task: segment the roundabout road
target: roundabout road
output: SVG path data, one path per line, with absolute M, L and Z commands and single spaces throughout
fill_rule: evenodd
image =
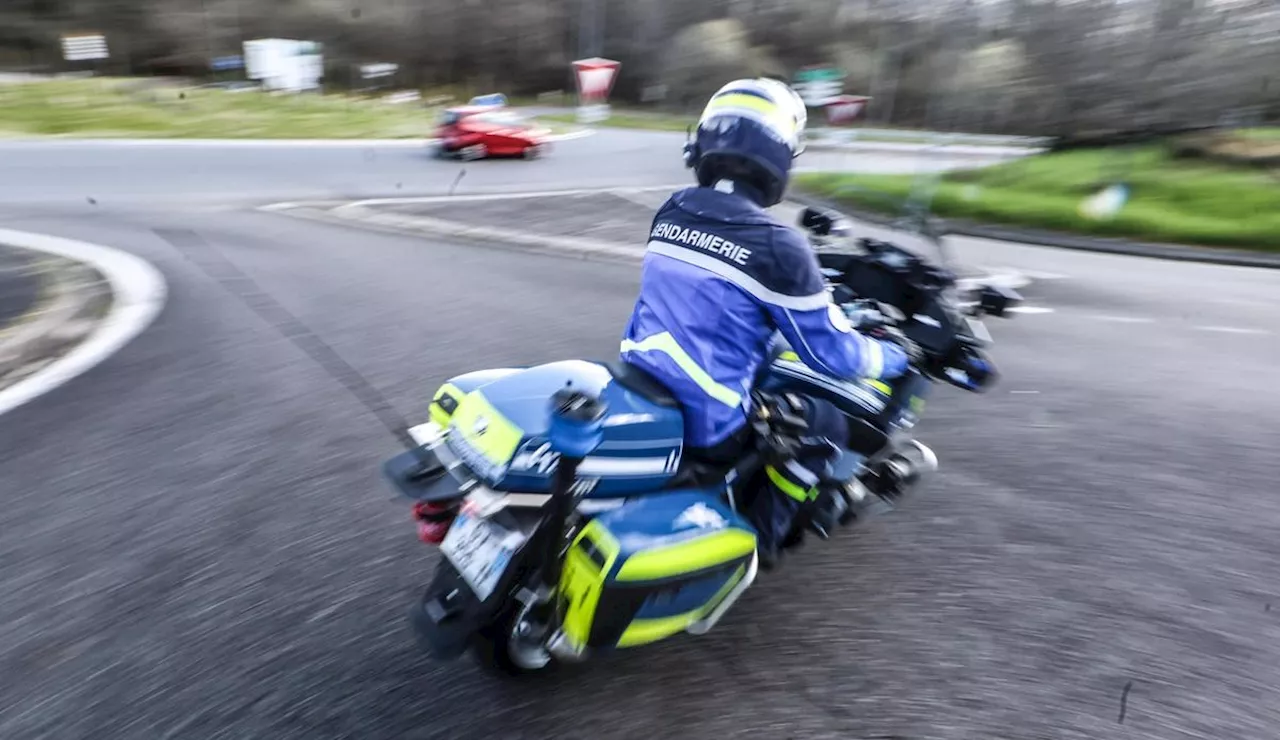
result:
M 422 414 L 429 393 L 447 375 L 489 365 L 613 354 L 636 287 L 635 268 L 442 243 L 245 211 L 244 205 L 294 198 L 447 192 L 457 166 L 418 160 L 410 150 L 209 149 L 44 144 L 0 147 L 0 226 L 112 245 L 152 261 L 169 281 L 169 302 L 149 330 L 107 361 L 63 387 L 0 418 L 0 737 L 9 738 L 869 738 L 1273 738 L 1280 723 L 1280 612 L 1275 467 L 1280 273 L 964 243 L 960 250 L 1041 274 L 1027 294 L 1041 311 L 992 324 L 1005 381 L 984 398 L 940 389 L 920 432 L 942 458 L 940 477 L 902 511 L 856 534 L 798 554 L 781 577 L 764 577 L 712 635 L 631 654 L 535 685 L 499 684 L 465 663 L 433 666 L 413 647 L 402 617 L 435 558 L 415 541 L 405 506 L 378 479 L 378 466 L 396 444 L 339 385 L 205 273 L 213 246 L 316 331 L 407 414 Z M 673 139 L 603 131 L 538 162 L 481 163 L 463 181 L 478 190 L 682 182 Z
M 446 194 L 463 168 L 467 173 L 457 185 L 458 192 L 662 185 L 687 182 L 688 176 L 679 159 L 684 136 L 667 132 L 641 132 L 600 129 L 594 135 L 555 144 L 546 158 L 534 161 L 439 162 L 430 158 L 426 146 L 343 143 L 326 146 L 231 142 L 211 146 L 180 141 L 120 142 L 49 141 L 34 143 L 0 141 L 0 204 L 49 205 L 81 204 L 91 198 L 100 203 L 137 203 L 169 206 L 180 203 L 254 203 L 271 200 Z M 815 150 L 802 156 L 801 165 L 817 169 L 860 169 L 868 171 L 913 171 L 923 168 L 952 167 L 973 162 L 975 157 L 923 158 L 915 155 L 878 152 L 851 154 Z

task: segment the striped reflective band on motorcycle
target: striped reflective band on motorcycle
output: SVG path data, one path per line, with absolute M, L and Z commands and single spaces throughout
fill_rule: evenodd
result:
M 729 528 L 666 546 L 635 552 L 625 559 L 616 576 L 618 581 L 660 581 L 683 575 L 695 571 L 707 569 L 747 556 L 756 548 L 757 538 L 752 532 L 743 529 Z
M 661 332 L 638 342 L 624 338 L 621 344 L 621 352 L 635 351 L 640 352 L 657 351 L 666 355 L 707 395 L 724 404 L 735 408 L 741 405 L 743 400 L 742 394 L 716 381 L 680 346 L 669 332 Z
M 774 362 L 784 362 L 800 366 L 807 369 L 799 355 L 793 351 L 788 350 L 780 353 Z M 892 395 L 892 390 L 890 386 L 882 381 L 874 379 L 862 379 L 860 382 L 877 390 L 885 394 Z
M 692 623 L 704 618 L 720 604 L 730 590 L 739 583 L 746 571 L 746 565 L 738 567 L 731 578 L 725 581 L 721 589 L 700 608 L 692 611 L 667 617 L 651 618 L 637 618 L 632 620 L 618 641 L 617 647 L 632 647 L 657 641 L 683 631 Z
M 765 471 L 768 478 L 777 488 L 791 498 L 803 503 L 816 498 L 818 492 L 817 487 L 818 477 L 795 461 L 787 461 L 781 470 L 772 465 L 766 465 Z
M 873 379 L 866 379 L 864 383 L 887 395 L 892 395 L 893 392 L 892 387 L 882 381 Z
M 878 413 L 884 409 L 886 403 L 868 389 L 851 382 L 839 381 L 812 370 L 802 363 L 778 359 L 771 365 L 772 371 L 788 378 L 818 387 L 854 402 L 873 413 Z

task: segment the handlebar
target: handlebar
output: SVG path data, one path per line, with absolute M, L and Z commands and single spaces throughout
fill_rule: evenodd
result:
M 928 366 L 915 366 L 916 370 L 931 378 L 944 381 L 968 391 L 978 392 L 990 386 L 996 375 L 994 364 L 984 349 L 991 344 L 989 337 L 978 336 L 970 324 L 962 329 L 958 326 L 953 335 L 954 343 L 947 352 L 939 353 L 922 348 Z M 860 332 L 872 332 L 881 328 L 892 328 L 900 331 L 905 318 L 895 307 L 870 299 L 862 299 L 841 305 L 856 330 Z
M 958 292 L 959 278 L 951 269 L 931 264 L 920 255 L 881 239 L 858 238 L 854 252 L 840 247 L 852 239 L 852 230 L 840 213 L 808 207 L 801 213 L 800 224 L 809 234 L 823 264 L 823 276 L 832 286 L 835 298 L 856 329 L 864 332 L 880 327 L 895 327 L 920 347 L 930 368 L 916 368 L 926 375 L 976 393 L 990 386 L 996 377 L 995 366 L 983 350 L 993 342 L 980 318 L 985 315 L 1005 317 L 1009 308 L 1021 301 L 1021 296 L 1007 288 L 987 284 Z M 925 218 L 919 234 L 936 245 L 942 257 L 941 236 Z M 956 292 L 967 294 L 962 302 Z

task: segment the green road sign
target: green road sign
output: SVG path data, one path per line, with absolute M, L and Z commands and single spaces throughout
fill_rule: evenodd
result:
M 796 82 L 828 82 L 842 80 L 846 75 L 842 69 L 831 67 L 826 68 L 811 68 L 798 71 L 795 76 Z

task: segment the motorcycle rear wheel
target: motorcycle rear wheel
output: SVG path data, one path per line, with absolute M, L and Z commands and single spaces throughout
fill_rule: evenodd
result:
M 546 674 L 555 668 L 556 663 L 544 646 L 526 638 L 522 633 L 529 624 L 527 620 L 530 608 L 524 604 L 513 599 L 494 620 L 480 629 L 473 638 L 473 655 L 483 668 L 511 677 Z

